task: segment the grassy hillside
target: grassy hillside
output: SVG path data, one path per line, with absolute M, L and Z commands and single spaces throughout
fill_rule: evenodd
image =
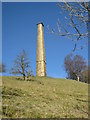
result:
M 79 82 L 72 80 L 74 81 L 63 79 L 47 78 L 43 77 L 39 78 L 40 77 L 34 77 L 29 81 L 27 81 L 19 80 L 14 77 L 3 77 L 3 86 L 2 90 L 3 98 L 2 102 L 3 104 L 3 117 L 7 117 L 18 118 L 18 117 L 23 118 L 63 118 L 87 118 L 88 116 L 88 85 L 84 83 Z

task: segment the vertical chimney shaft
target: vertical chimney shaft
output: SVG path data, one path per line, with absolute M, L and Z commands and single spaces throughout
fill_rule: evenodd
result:
M 37 55 L 36 68 L 36 76 L 46 76 L 46 63 L 45 50 L 44 40 L 43 27 L 44 26 L 43 23 L 38 23 L 37 26 Z

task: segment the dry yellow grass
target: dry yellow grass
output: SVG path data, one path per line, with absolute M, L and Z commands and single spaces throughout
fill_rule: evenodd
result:
M 3 77 L 3 93 L 2 91 L 3 97 L 3 119 L 4 117 L 19 118 L 88 118 L 88 85 L 84 83 L 65 79 L 58 79 L 46 77 L 33 77 L 28 81 L 18 80 L 14 77 Z

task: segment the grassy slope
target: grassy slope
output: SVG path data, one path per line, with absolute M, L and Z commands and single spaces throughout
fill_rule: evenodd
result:
M 47 78 L 38 78 L 34 77 L 32 81 L 24 81 L 18 80 L 14 77 L 3 77 L 3 102 L 2 100 L 3 106 L 3 117 L 10 117 L 14 118 L 18 117 L 23 118 L 50 118 L 54 117 L 59 118 L 59 117 L 64 118 L 87 118 L 88 116 L 88 86 L 87 84 L 75 81 L 67 80 L 63 79 Z

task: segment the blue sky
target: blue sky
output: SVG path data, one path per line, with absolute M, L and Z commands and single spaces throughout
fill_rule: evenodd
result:
M 36 72 L 36 58 L 37 38 L 37 25 L 35 25 L 39 22 L 43 22 L 44 26 L 44 33 L 45 47 L 46 55 L 47 71 L 47 75 L 53 77 L 57 77 L 62 78 L 66 77 L 66 73 L 65 73 L 63 65 L 65 56 L 71 52 L 74 46 L 74 43 L 67 39 L 68 38 L 58 36 L 51 34 L 48 33 L 47 29 L 47 25 L 48 25 L 52 28 L 53 28 L 57 29 L 56 25 L 59 17 L 60 20 L 62 20 L 64 26 L 64 13 L 61 17 L 60 12 L 60 8 L 58 7 L 57 6 L 55 2 L 53 3 L 30 3 L 31 2 L 26 3 L 24 2 L 12 3 L 8 2 L 10 3 L 3 3 L 2 10 L 2 55 L 3 63 L 6 64 L 7 68 L 7 72 L 3 74 L 6 75 L 10 75 L 9 72 L 10 69 L 13 65 L 13 61 L 16 57 L 16 55 L 20 53 L 23 49 L 27 52 L 27 55 L 30 59 L 31 63 L 31 67 L 35 76 Z M 87 47 L 81 51 L 75 51 L 74 54 L 78 54 L 82 55 L 85 59 L 87 62 L 88 58 L 88 47 Z M 81 45 L 81 41 L 78 45 L 79 46 Z

